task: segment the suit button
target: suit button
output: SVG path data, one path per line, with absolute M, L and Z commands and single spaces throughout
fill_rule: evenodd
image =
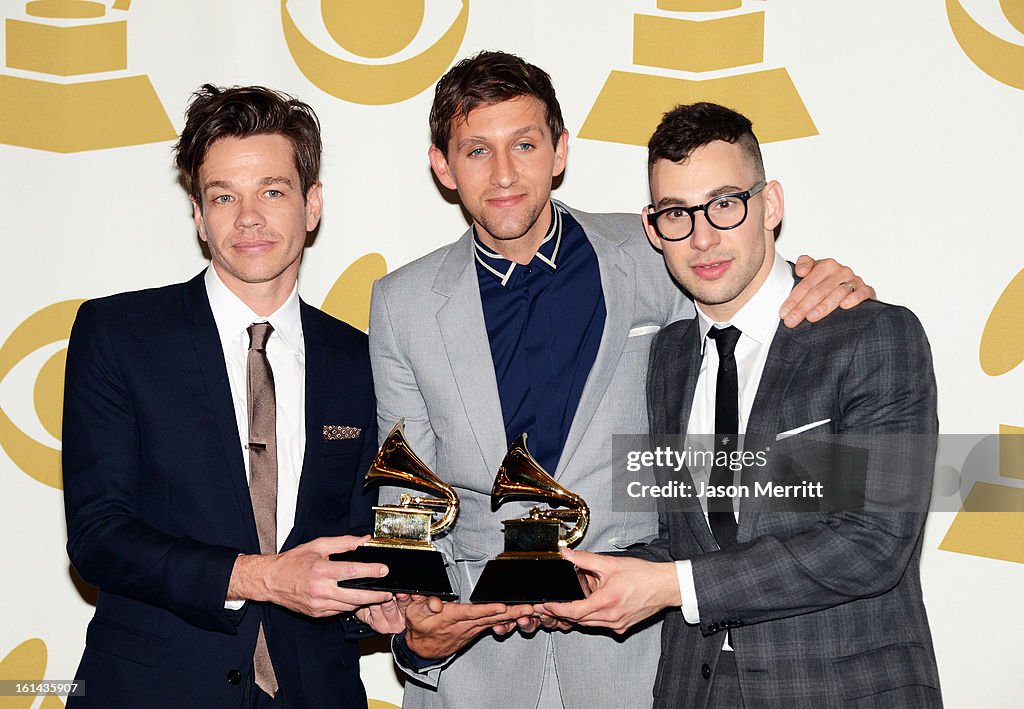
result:
M 709 679 L 711 676 L 711 668 L 707 663 L 703 663 L 701 667 L 701 674 L 704 679 Z
M 719 628 L 719 624 L 717 623 L 712 623 L 708 626 L 709 631 L 713 633 L 718 632 Z
M 232 669 L 227 672 L 227 680 L 230 684 L 235 685 L 240 684 L 242 678 L 240 673 L 237 669 Z

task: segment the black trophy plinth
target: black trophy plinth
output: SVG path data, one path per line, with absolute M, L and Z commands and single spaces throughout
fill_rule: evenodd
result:
M 559 557 L 541 558 L 535 556 L 530 558 L 500 557 L 488 562 L 470 598 L 470 603 L 504 603 L 509 604 L 577 601 L 585 597 L 573 564 Z
M 380 546 L 361 546 L 350 552 L 329 555 L 331 561 L 351 561 L 363 563 L 384 563 L 390 571 L 385 577 L 350 579 L 337 582 L 341 587 L 435 596 L 447 601 L 457 600 L 458 596 L 454 594 L 446 571 L 446 565 L 442 554 L 435 550 Z
M 505 551 L 486 564 L 485 568 L 470 597 L 470 603 L 532 603 L 577 601 L 585 597 L 573 564 L 561 557 L 558 550 L 560 523 L 554 520 L 517 519 L 505 521 Z

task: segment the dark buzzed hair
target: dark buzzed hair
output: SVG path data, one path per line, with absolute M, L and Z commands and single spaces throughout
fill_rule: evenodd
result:
M 318 179 L 322 146 L 319 120 L 310 106 L 287 94 L 260 86 L 221 88 L 207 83 L 193 94 L 186 111 L 186 124 L 174 148 L 176 164 L 180 172 L 182 184 L 193 200 L 200 205 L 202 188 L 199 182 L 199 171 L 211 146 L 219 140 L 229 137 L 240 138 L 269 134 L 279 134 L 290 140 L 304 200 L 309 189 Z
M 478 107 L 496 104 L 522 97 L 532 97 L 541 102 L 545 109 L 547 123 L 552 136 L 552 143 L 556 145 L 565 129 L 560 107 L 550 77 L 545 71 L 515 55 L 496 51 L 483 51 L 462 60 L 445 73 L 437 83 L 429 118 L 432 144 L 446 156 L 453 126 L 466 120 L 470 112 Z
M 756 179 L 761 180 L 765 177 L 763 162 L 758 141 L 752 130 L 752 123 L 748 118 L 733 110 L 714 103 L 701 102 L 677 106 L 665 115 L 648 143 L 648 160 L 649 172 L 659 158 L 678 163 L 686 160 L 696 149 L 717 141 L 738 144 L 747 155 L 754 169 Z

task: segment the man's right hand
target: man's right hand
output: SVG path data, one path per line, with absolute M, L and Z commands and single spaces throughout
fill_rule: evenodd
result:
M 311 617 L 325 617 L 354 610 L 362 606 L 383 603 L 392 600 L 392 593 L 338 587 L 338 581 L 347 579 L 381 577 L 387 575 L 387 566 L 380 564 L 334 561 L 327 559 L 331 554 L 351 551 L 364 543 L 369 537 L 340 536 L 319 538 L 279 554 L 269 555 L 241 555 L 236 560 L 229 584 L 227 600 L 245 600 L 270 602 Z
M 507 624 L 532 615 L 534 611 L 532 605 L 476 604 L 446 603 L 435 597 L 412 596 L 405 609 L 407 631 L 405 642 L 410 650 L 423 659 L 436 659 L 448 657 L 458 651 L 480 634 L 492 628 L 504 629 Z

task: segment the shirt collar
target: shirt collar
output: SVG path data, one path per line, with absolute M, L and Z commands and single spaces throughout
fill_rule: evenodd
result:
M 743 335 L 748 336 L 761 345 L 768 340 L 777 329 L 779 320 L 779 310 L 793 288 L 793 276 L 789 265 L 781 255 L 776 253 L 772 268 L 766 280 L 746 304 L 740 308 L 730 321 L 722 323 L 716 322 L 703 312 L 699 303 L 696 308 L 701 339 L 701 354 L 703 355 L 707 340 L 707 334 L 713 326 L 725 327 L 731 325 L 737 327 Z
M 285 302 L 273 313 L 266 317 L 257 315 L 223 283 L 212 264 L 205 273 L 204 279 L 208 297 L 222 346 L 225 350 L 240 338 L 248 348 L 248 336 L 247 329 L 253 322 L 270 322 L 274 329 L 273 335 L 279 336 L 286 346 L 298 356 L 304 357 L 304 342 L 297 288 L 297 281 Z
M 562 240 L 564 207 L 551 202 L 552 218 L 549 229 L 531 262 L 536 262 L 542 267 L 546 266 L 552 271 L 557 270 L 557 260 Z M 481 266 L 496 277 L 503 286 L 507 285 L 518 264 L 504 257 L 485 246 L 480 240 L 474 225 L 473 230 L 474 255 L 477 261 Z

